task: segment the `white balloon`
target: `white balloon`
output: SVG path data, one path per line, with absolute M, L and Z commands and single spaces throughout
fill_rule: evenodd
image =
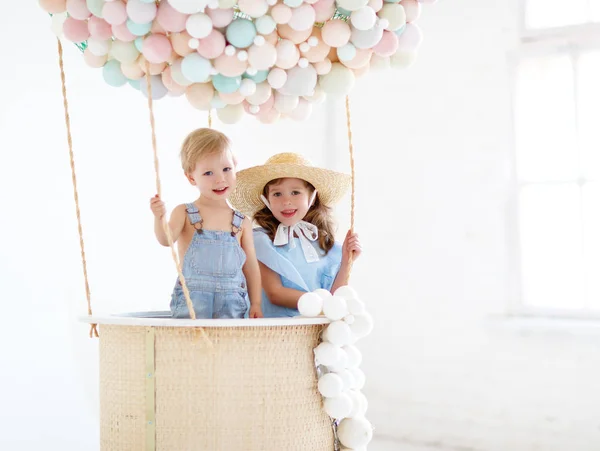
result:
M 344 297 L 346 300 L 358 298 L 358 294 L 355 289 L 348 285 L 343 285 L 336 289 L 334 295 Z
M 339 375 L 342 379 L 344 383 L 344 391 L 346 391 L 352 389 L 356 385 L 356 381 L 353 373 L 348 369 L 344 369 L 334 373 Z
M 271 16 L 266 15 L 256 19 L 255 24 L 258 33 L 264 35 L 268 35 L 274 31 L 276 27 L 276 23 Z
M 366 397 L 358 390 L 351 389 L 344 393 L 348 394 L 352 401 L 352 408 L 351 412 L 346 416 L 349 418 L 364 417 L 368 407 L 368 403 Z
M 298 309 L 301 315 L 309 317 L 315 317 L 321 314 L 322 309 L 323 301 L 317 294 L 311 293 L 305 293 L 299 298 L 298 305 Z M 270 72 L 269 76 L 272 74 Z
M 255 93 L 256 91 L 256 87 L 257 85 L 255 81 L 251 79 L 243 79 L 239 88 L 239 92 L 245 97 L 247 97 Z
M 111 48 L 112 40 L 101 40 L 96 38 L 91 37 L 87 41 L 89 51 L 93 54 L 97 56 L 103 56 L 108 54 Z
M 143 2 L 140 0 L 128 0 L 126 6 L 126 10 L 129 17 L 132 22 L 139 24 L 144 24 L 152 22 L 155 18 L 157 14 L 157 5 L 154 3 Z
M 304 96 L 305 99 L 311 103 L 318 104 L 322 103 L 325 99 L 326 97 L 325 93 L 322 88 L 318 85 L 315 88 L 314 92 L 310 95 L 308 96 Z M 331 295 L 332 294 L 328 292 L 330 297 Z
M 314 8 L 308 4 L 302 4 L 302 5 L 294 9 L 292 13 L 292 17 L 289 21 L 288 24 L 293 30 L 300 31 L 306 30 L 313 27 L 315 20 L 316 13 Z
M 353 449 L 366 446 L 372 439 L 373 433 L 372 425 L 364 418 L 347 418 L 342 420 L 338 428 L 338 436 L 342 444 L 346 447 Z
M 382 19 L 386 19 L 389 23 L 384 28 L 390 31 L 394 31 L 399 29 L 406 24 L 406 15 L 405 11 L 403 7 L 400 3 L 384 3 L 382 9 L 378 12 L 378 16 Z
M 360 390 L 364 387 L 366 380 L 365 376 L 363 371 L 358 368 L 352 368 L 347 371 L 350 371 L 353 377 L 353 385 L 349 388 Z
M 327 327 L 327 340 L 331 343 L 338 346 L 342 346 L 350 344 L 352 336 L 352 332 L 349 325 L 346 322 L 337 320 L 331 323 Z
M 411 66 L 416 61 L 417 55 L 417 51 L 398 51 L 389 58 L 389 63 L 392 68 L 397 69 L 405 69 Z
M 181 67 L 182 60 L 180 59 L 171 65 L 171 76 L 174 82 L 181 86 L 190 86 L 194 82 L 186 78 L 183 74 Z
M 313 92 L 317 82 L 317 74 L 315 69 L 311 64 L 305 67 L 296 66 L 287 71 L 287 79 L 280 92 L 287 95 L 301 96 L 308 95 Z
M 353 315 L 359 314 L 365 312 L 365 305 L 363 301 L 357 298 L 349 298 L 351 299 L 347 299 L 347 304 L 349 312 Z
M 207 0 L 168 0 L 169 3 L 173 8 L 181 13 L 188 14 L 194 14 L 202 11 L 207 5 Z
M 197 13 L 188 17 L 186 23 L 186 29 L 191 36 L 198 39 L 202 39 L 206 37 L 211 33 L 213 28 L 211 19 L 208 15 L 201 13 Z
M 370 334 L 373 328 L 373 320 L 371 316 L 368 312 L 363 312 L 355 315 L 355 320 L 353 324 L 349 326 L 353 333 L 357 338 L 361 338 L 365 337 Z
M 343 356 L 343 352 L 341 348 L 332 344 L 327 342 L 323 342 L 318 345 L 314 350 L 315 357 L 319 364 L 324 365 L 328 367 L 334 365 L 342 360 Z
M 334 373 L 328 373 L 323 375 L 319 378 L 318 385 L 318 390 L 322 396 L 330 398 L 338 396 L 342 393 L 344 385 L 342 378 L 338 375 Z
M 373 47 L 378 44 L 381 40 L 383 36 L 384 27 L 380 26 L 377 23 L 375 26 L 367 30 L 360 30 L 352 26 L 351 38 L 350 39 L 356 48 L 361 49 L 369 49 Z
M 325 300 L 327 298 L 331 297 L 332 295 L 330 291 L 325 289 L 320 288 L 312 292 L 320 296 L 322 300 Z
M 348 312 L 346 303 L 345 299 L 339 296 L 334 296 L 331 297 L 324 300 L 323 308 L 323 312 L 328 319 L 335 321 L 342 319 Z
M 331 417 L 338 420 L 344 418 L 352 412 L 353 406 L 353 400 L 347 393 L 342 393 L 336 397 L 326 398 L 324 401 L 324 409 L 327 414 Z
M 278 89 L 284 86 L 286 82 L 287 78 L 287 73 L 285 70 L 276 67 L 271 70 L 267 76 L 267 80 L 270 85 L 273 89 Z M 322 306 L 322 300 L 321 302 L 321 308 Z
M 54 34 L 58 37 L 61 37 L 63 32 L 63 25 L 69 15 L 65 12 L 61 13 L 52 15 L 51 20 L 51 29 Z
M 365 6 L 351 13 L 351 22 L 354 27 L 359 30 L 367 30 L 373 27 L 376 23 L 377 17 L 375 10 L 369 6 Z
M 131 63 L 137 60 L 139 56 L 139 52 L 133 42 L 125 42 L 118 40 L 114 40 L 110 50 L 110 54 L 118 61 L 122 63 Z
M 362 354 L 356 346 L 352 345 L 347 345 L 342 348 L 346 353 L 347 357 L 347 364 L 348 368 L 354 368 L 359 367 L 362 361 Z

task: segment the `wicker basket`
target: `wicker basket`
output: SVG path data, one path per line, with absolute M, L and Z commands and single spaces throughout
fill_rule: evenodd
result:
M 206 320 L 181 320 L 153 318 L 115 317 L 104 318 L 92 317 L 85 320 L 100 324 L 100 438 L 102 451 L 328 451 L 334 450 L 334 437 L 330 419 L 323 410 L 321 397 L 318 391 L 313 352 L 326 319 Z

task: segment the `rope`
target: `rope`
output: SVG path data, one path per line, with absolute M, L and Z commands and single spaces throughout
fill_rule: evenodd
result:
M 87 266 L 84 242 L 79 202 L 79 198 L 77 186 L 77 181 L 74 158 L 71 129 L 66 86 L 66 80 L 64 68 L 63 53 L 62 45 L 59 38 L 57 42 L 62 89 L 64 112 L 70 163 L 74 198 L 76 211 L 80 248 L 84 278 L 88 315 L 92 317 L 91 295 L 88 277 Z M 90 338 L 99 336 L 97 329 L 97 324 L 91 324 L 89 334 Z
M 149 114 L 151 130 L 152 147 L 153 151 L 155 175 L 156 191 L 160 198 L 162 191 L 159 169 L 159 164 L 157 146 L 155 121 L 153 107 L 152 90 L 149 64 L 146 60 L 146 75 L 147 93 Z M 191 319 L 196 320 L 195 311 L 190 296 L 189 292 L 174 245 L 172 234 L 165 215 L 162 220 L 162 225 L 166 235 L 169 246 L 171 251 L 171 255 L 175 264 L 184 295 Z M 213 347 L 204 329 L 200 328 L 202 335 L 211 347 Z
M 351 208 L 350 229 L 351 233 L 354 233 L 355 219 L 355 170 L 354 149 L 352 137 L 352 129 L 351 118 L 350 101 L 349 96 L 346 96 L 345 107 L 346 105 L 346 109 L 347 131 L 350 161 L 351 175 Z M 353 264 L 353 253 L 350 253 L 349 260 L 349 266 L 348 275 L 346 281 L 346 286 L 349 282 Z
M 212 128 L 212 112 L 209 108 L 208 115 L 208 128 Z

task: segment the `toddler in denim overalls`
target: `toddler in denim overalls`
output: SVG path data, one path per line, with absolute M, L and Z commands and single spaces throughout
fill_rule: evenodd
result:
M 182 258 L 182 271 L 190 295 L 196 318 L 243 318 L 247 316 L 254 318 L 262 317 L 260 274 L 254 248 L 251 222 L 240 212 L 231 209 L 227 201 L 228 193 L 234 189 L 236 181 L 234 158 L 229 149 L 229 141 L 222 133 L 209 129 L 199 129 L 188 135 L 182 147 L 181 155 L 183 168 L 190 183 L 199 189 L 200 197 L 195 202 L 180 205 L 174 209 L 169 224 L 174 242 L 177 242 L 179 254 Z M 171 298 L 171 311 L 174 318 L 190 318 L 189 312 L 181 283 L 177 280 Z M 155 216 L 155 234 L 161 244 L 168 246 L 167 238 L 162 225 L 165 207 L 161 199 L 156 195 L 151 201 L 151 208 Z

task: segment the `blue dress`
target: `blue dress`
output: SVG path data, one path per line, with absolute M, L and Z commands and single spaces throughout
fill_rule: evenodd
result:
M 299 239 L 295 237 L 295 248 L 289 244 L 282 246 L 275 246 L 263 228 L 256 228 L 254 232 L 254 240 L 257 260 L 281 276 L 282 286 L 306 292 L 313 291 L 320 288 L 330 290 L 341 266 L 342 246 L 336 242 L 326 256 L 323 250 L 319 248 L 318 242 L 311 243 L 319 253 L 320 258 L 318 262 L 307 263 Z M 272 304 L 263 289 L 262 294 L 262 311 L 265 318 L 271 317 L 290 317 L 299 315 L 298 310 Z

